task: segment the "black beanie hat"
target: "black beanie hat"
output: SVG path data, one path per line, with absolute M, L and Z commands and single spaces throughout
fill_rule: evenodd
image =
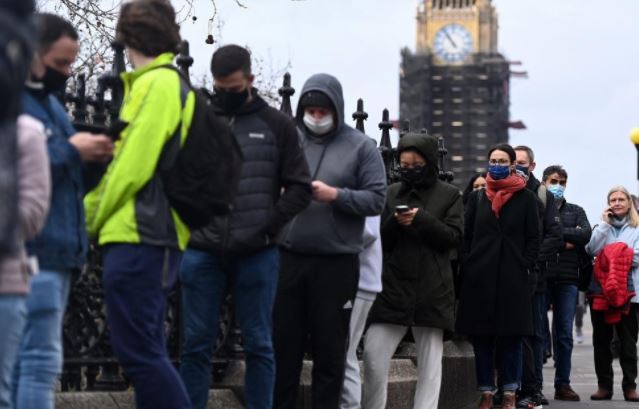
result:
M 324 93 L 320 91 L 310 91 L 303 94 L 298 105 L 302 108 L 311 107 L 317 107 L 329 109 L 334 110 L 334 106 L 332 102 L 328 96 Z

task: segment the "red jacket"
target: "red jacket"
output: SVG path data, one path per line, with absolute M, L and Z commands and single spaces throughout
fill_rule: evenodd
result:
M 628 279 L 632 266 L 634 251 L 622 242 L 617 242 L 605 246 L 596 259 L 594 267 L 594 278 L 600 286 L 602 290 L 602 294 L 593 294 L 592 297 L 593 302 L 592 307 L 594 311 L 603 311 L 605 314 L 605 321 L 609 324 L 614 324 L 620 321 L 622 314 L 627 315 L 630 307 L 630 299 L 635 296 L 635 292 L 628 289 Z

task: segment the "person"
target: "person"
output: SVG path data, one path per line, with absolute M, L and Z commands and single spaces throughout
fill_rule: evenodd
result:
M 560 216 L 563 237 L 565 244 L 563 249 L 556 254 L 557 262 L 550 264 L 546 274 L 547 284 L 547 302 L 553 306 L 552 334 L 554 339 L 556 368 L 555 375 L 555 400 L 572 401 L 579 401 L 580 397 L 570 386 L 571 359 L 573 346 L 572 325 L 578 300 L 579 285 L 582 278 L 582 255 L 591 235 L 591 227 L 585 212 L 580 206 L 567 202 L 564 195 L 567 186 L 568 174 L 562 166 L 554 165 L 546 168 L 543 172 L 542 182 L 548 192 L 553 194 Z
M 343 386 L 340 401 L 340 409 L 361 409 L 362 395 L 362 386 L 360 368 L 357 352 L 367 321 L 370 310 L 378 294 L 382 289 L 382 248 L 380 236 L 380 216 L 366 217 L 365 227 L 363 235 L 363 251 L 359 254 L 360 270 L 358 289 L 352 311 L 349 329 L 349 341 Z
M 384 252 L 383 289 L 373 306 L 369 317 L 370 325 L 365 338 L 364 355 L 365 382 L 364 386 L 363 407 L 370 409 L 382 409 L 386 407 L 388 374 L 391 358 L 408 329 L 412 329 L 416 344 L 418 375 L 413 408 L 434 409 L 438 407 L 439 393 L 442 377 L 442 366 L 444 331 L 453 331 L 455 299 L 450 254 L 462 242 L 463 224 L 463 206 L 459 190 L 451 185 L 439 180 L 437 163 L 438 145 L 436 138 L 424 134 L 408 133 L 400 140 L 398 148 L 402 181 L 389 187 L 382 225 L 382 240 Z
M 509 144 L 499 144 L 490 149 L 488 156 L 489 166 L 486 191 L 480 190 L 471 194 L 465 214 L 464 227 L 464 239 L 465 247 L 460 298 L 456 327 L 458 333 L 471 336 L 474 349 L 478 387 L 481 394 L 479 409 L 488 409 L 492 407 L 495 388 L 495 358 L 503 395 L 501 409 L 515 409 L 515 394 L 521 380 L 521 359 L 522 337 L 532 334 L 532 293 L 536 285 L 534 271 L 538 257 L 540 242 L 540 230 L 536 195 L 526 188 L 526 181 L 515 169 L 516 153 Z
M 466 205 L 469 197 L 471 193 L 477 190 L 486 188 L 486 172 L 482 173 L 477 173 L 470 178 L 465 188 L 462 193 L 462 200 L 464 205 Z
M 619 360 L 623 372 L 622 387 L 625 401 L 639 402 L 639 395 L 636 391 L 637 363 L 637 349 L 638 329 L 637 314 L 639 310 L 639 296 L 634 295 L 639 279 L 639 217 L 627 189 L 621 186 L 614 186 L 607 195 L 607 206 L 602 215 L 601 221 L 594 229 L 590 240 L 586 247 L 587 252 L 598 259 L 595 265 L 595 272 L 589 289 L 591 306 L 591 319 L 593 327 L 593 341 L 595 370 L 599 389 L 591 396 L 591 400 L 610 400 L 613 395 L 613 377 L 611 344 L 615 328 L 620 341 Z M 597 300 L 601 300 L 603 291 L 601 282 L 597 280 L 599 259 L 607 258 L 606 249 L 623 242 L 630 253 L 627 262 L 628 270 L 614 271 L 619 284 L 614 287 L 620 297 L 631 297 L 630 302 L 616 308 L 612 312 L 617 319 L 609 319 L 607 308 L 599 308 Z M 611 266 L 609 274 L 613 273 L 613 268 L 619 269 L 626 264 L 620 255 L 618 260 L 610 260 Z M 627 283 L 627 287 L 622 285 Z
M 276 288 L 279 265 L 279 254 L 276 244 L 281 228 L 310 203 L 312 193 L 308 166 L 298 141 L 296 126 L 292 119 L 267 104 L 252 86 L 254 76 L 251 72 L 251 58 L 247 49 L 234 45 L 227 45 L 218 49 L 213 56 L 211 66 L 219 114 L 234 122 L 235 136 L 242 149 L 244 160 L 240 185 L 231 214 L 217 219 L 207 227 L 194 232 L 182 262 L 179 275 L 182 288 L 182 312 L 185 330 L 181 359 L 180 373 L 195 409 L 205 409 L 211 380 L 211 358 L 217 335 L 220 309 L 228 293 L 232 293 L 236 314 L 242 334 L 246 360 L 245 396 L 247 409 L 272 408 L 273 385 L 275 378 L 275 361 L 272 343 L 272 311 Z
M 87 241 L 82 198 L 89 185 L 84 183 L 94 178 L 87 167 L 88 163 L 103 163 L 111 157 L 112 143 L 108 137 L 75 131 L 64 108 L 55 95 L 64 88 L 79 49 L 77 32 L 69 22 L 53 14 L 40 14 L 35 16 L 35 26 L 37 30 L 35 55 L 23 99 L 23 113 L 30 115 L 42 123 L 45 129 L 52 185 L 50 211 L 42 231 L 34 239 L 27 242 L 27 253 L 38 260 L 38 274 L 31 280 L 31 290 L 27 298 L 27 322 L 24 330 L 12 383 L 12 392 L 15 408 L 54 408 L 54 387 L 62 368 L 63 359 L 62 342 L 62 325 L 72 278 L 86 263 Z
M 12 376 L 27 316 L 27 307 L 26 302 L 31 276 L 37 272 L 35 262 L 28 260 L 24 240 L 33 238 L 44 225 L 49 205 L 51 185 L 49 163 L 46 151 L 46 140 L 43 125 L 29 115 L 21 115 L 17 120 L 18 156 L 19 232 L 22 237 L 18 253 L 0 258 L 0 326 L 3 330 L 0 336 L 0 408 L 7 409 L 14 408 L 11 396 L 11 388 Z
M 274 408 L 287 409 L 295 406 L 306 343 L 309 336 L 313 360 L 312 385 L 312 406 L 319 408 L 337 408 L 343 383 L 351 311 L 358 287 L 359 269 L 358 255 L 363 249 L 363 234 L 366 217 L 379 215 L 383 208 L 386 189 L 386 176 L 381 156 L 370 138 L 345 123 L 343 92 L 341 85 L 335 77 L 327 74 L 316 74 L 307 80 L 302 90 L 296 113 L 296 117 L 302 145 L 311 173 L 313 200 L 309 207 L 295 217 L 284 229 L 281 254 L 281 266 L 274 310 L 274 342 L 277 368 L 275 385 Z
M 21 1 L 0 1 L 0 93 L 3 99 L 0 109 L 0 173 L 0 239 L 0 257 L 8 256 L 14 257 L 20 246 L 20 240 L 17 236 L 18 224 L 18 195 L 17 168 L 18 164 L 17 151 L 17 120 L 22 110 L 21 103 L 25 80 L 29 72 L 29 67 L 32 56 L 31 34 L 33 28 L 30 22 L 35 7 L 34 0 L 25 0 Z
M 169 204 L 163 191 L 159 172 L 169 159 L 162 155 L 169 142 L 177 138 L 184 142 L 194 110 L 194 92 L 183 88 L 179 75 L 175 70 L 164 66 L 171 64 L 180 43 L 179 27 L 175 21 L 175 10 L 166 0 L 139 0 L 122 4 L 116 27 L 116 40 L 124 45 L 134 71 L 121 74 L 125 93 L 119 119 L 129 125 L 121 132 L 114 151 L 114 157 L 99 185 L 86 196 L 87 227 L 90 235 L 98 241 L 103 259 L 103 286 L 113 352 L 134 388 L 136 408 L 171 409 L 190 409 L 191 405 L 183 384 L 166 351 L 165 334 L 166 297 L 176 280 L 181 254 L 189 239 L 189 230 Z
M 575 321 L 574 319 L 575 334 L 574 339 L 577 344 L 583 344 L 584 340 L 583 329 L 583 318 L 587 311 L 588 305 L 586 301 L 586 295 L 585 291 L 580 290 L 578 295 L 578 299 L 575 311 Z
M 548 326 L 545 277 L 549 266 L 556 262 L 556 256 L 558 252 L 564 245 L 559 216 L 554 197 L 536 177 L 533 172 L 536 167 L 534 151 L 528 146 L 521 145 L 515 147 L 516 157 L 516 170 L 522 173 L 527 181 L 526 187 L 536 195 L 537 199 L 541 233 L 541 243 L 535 271 L 537 278 L 537 284 L 532 302 L 534 332 L 532 336 L 523 338 L 523 372 L 518 407 L 523 408 L 533 407 L 538 409 L 548 402 L 542 391 L 543 385 L 543 374 L 544 352 L 548 335 Z

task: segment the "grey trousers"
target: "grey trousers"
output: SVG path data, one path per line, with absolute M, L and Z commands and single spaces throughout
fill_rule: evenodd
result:
M 365 337 L 364 366 L 363 409 L 382 409 L 386 408 L 388 377 L 391 359 L 409 327 L 397 325 L 376 323 L 371 325 Z M 438 405 L 442 376 L 443 338 L 444 331 L 440 329 L 427 327 L 412 327 L 417 353 L 417 368 L 418 376 L 413 409 L 437 409 Z
M 360 409 L 362 393 L 360 369 L 359 361 L 357 357 L 357 349 L 363 333 L 368 315 L 374 301 L 374 297 L 372 293 L 364 293 L 358 292 L 351 315 L 349 338 L 349 344 L 345 369 L 344 382 L 340 399 L 340 409 Z

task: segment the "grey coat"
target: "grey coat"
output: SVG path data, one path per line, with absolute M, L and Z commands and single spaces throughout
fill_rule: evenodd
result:
M 380 155 L 374 144 L 368 136 L 345 124 L 343 92 L 341 85 L 337 79 L 327 74 L 316 74 L 305 83 L 301 95 L 311 91 L 321 91 L 329 97 L 335 107 L 336 117 L 336 129 L 324 137 L 315 137 L 308 132 L 302 121 L 304 113 L 302 108 L 298 106 L 297 119 L 301 142 L 313 181 L 321 181 L 338 189 L 338 196 L 335 202 L 325 203 L 313 200 L 309 206 L 292 220 L 285 229 L 282 245 L 289 250 L 304 254 L 359 254 L 363 249 L 363 234 L 366 217 L 378 215 L 382 212 L 386 193 L 386 179 L 384 166 Z
M 24 245 L 24 240 L 34 238 L 43 226 L 46 219 L 49 204 L 51 185 L 50 170 L 45 141 L 44 129 L 41 123 L 33 118 L 23 114 L 18 120 L 18 194 L 19 204 L 18 208 L 19 224 L 20 248 L 17 254 L 3 258 L 0 262 L 0 294 L 28 294 L 30 277 L 34 272 L 28 260 Z

